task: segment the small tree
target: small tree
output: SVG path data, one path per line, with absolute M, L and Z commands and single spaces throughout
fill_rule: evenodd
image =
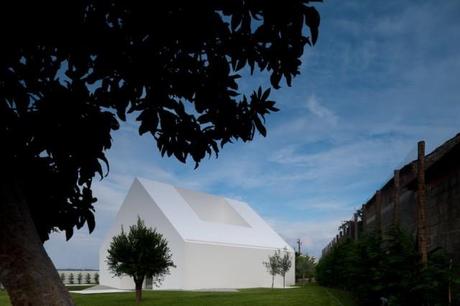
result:
M 146 227 L 143 221 L 138 216 L 137 224 L 130 227 L 128 234 L 125 233 L 122 226 L 121 234 L 114 236 L 108 250 L 107 262 L 111 272 L 117 276 L 126 275 L 133 277 L 135 283 L 136 295 L 136 303 L 140 303 L 142 296 L 142 286 L 143 282 L 146 277 L 151 277 L 153 284 L 159 285 L 163 279 L 164 275 L 169 274 L 169 267 L 176 267 L 171 259 L 172 255 L 163 236 L 154 229 Z
M 65 283 L 65 273 L 61 273 L 60 276 L 61 281 L 64 283 Z
M 69 284 L 74 284 L 74 274 L 72 273 L 71 272 L 68 278 Z
M 94 282 L 97 284 L 99 284 L 99 274 L 97 273 L 95 273 L 94 278 Z
M 285 276 L 287 272 L 288 272 L 292 265 L 292 259 L 286 248 L 284 250 L 284 254 L 283 256 L 279 255 L 278 257 L 279 262 L 278 265 L 279 269 L 279 273 L 283 278 L 283 286 L 285 289 Z
M 86 284 L 90 284 L 91 282 L 91 277 L 90 273 L 87 273 L 85 277 L 85 280 Z
M 263 264 L 266 268 L 268 272 L 272 277 L 272 290 L 274 286 L 274 279 L 277 274 L 279 274 L 280 253 L 280 252 L 278 249 L 273 255 L 268 257 L 268 261 L 267 262 L 263 262 Z
M 295 263 L 296 261 L 295 267 L 296 279 L 301 280 L 308 278 L 310 281 L 314 274 L 315 269 L 316 265 L 316 258 L 307 254 L 303 255 L 301 254 L 297 256 L 296 257 Z
M 79 284 L 83 283 L 82 282 L 83 277 L 82 273 L 78 273 L 77 278 L 78 285 Z

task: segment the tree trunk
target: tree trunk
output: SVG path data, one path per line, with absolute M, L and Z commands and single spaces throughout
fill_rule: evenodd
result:
M 142 299 L 142 288 L 136 288 L 136 304 L 140 304 L 140 303 Z
M 136 304 L 139 304 L 141 302 L 142 298 L 142 288 L 143 280 L 141 281 L 136 281 L 135 285 L 136 293 Z
M 137 286 L 136 284 L 136 304 L 139 304 L 141 302 L 142 298 L 142 284 L 141 286 Z
M 272 290 L 274 287 L 274 275 L 272 275 Z
M 283 288 L 285 288 L 285 275 L 283 275 Z
M 12 180 L 7 183 L 0 181 L 0 281 L 8 292 L 11 302 L 15 306 L 25 305 L 30 306 L 69 306 L 74 304 L 69 293 L 63 284 L 52 262 L 48 256 L 38 235 L 27 204 L 22 196 L 19 186 Z

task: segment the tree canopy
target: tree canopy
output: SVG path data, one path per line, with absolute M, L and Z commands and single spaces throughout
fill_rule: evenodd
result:
M 162 281 L 162 277 L 169 272 L 170 267 L 175 267 L 171 258 L 172 256 L 166 240 L 163 236 L 154 229 L 146 227 L 142 220 L 138 217 L 137 224 L 130 226 L 128 234 L 124 232 L 123 227 L 120 234 L 113 237 L 108 252 L 107 260 L 106 261 L 111 272 L 117 276 L 127 275 L 133 278 L 135 284 L 137 295 L 137 301 L 140 301 L 142 286 L 145 277 L 151 277 L 153 284 L 158 284 Z
M 307 277 L 310 281 L 314 276 L 315 268 L 316 264 L 316 260 L 315 257 L 305 254 L 305 255 L 298 253 L 296 257 L 295 258 L 295 270 L 296 280 L 301 280 L 303 281 Z
M 217 154 L 223 145 L 236 140 L 251 141 L 256 133 L 267 134 L 264 125 L 265 115 L 276 111 L 275 102 L 269 99 L 270 88 L 255 88 L 249 96 L 241 95 L 238 86 L 239 71 L 248 66 L 252 74 L 255 70 L 266 71 L 270 76 L 271 87 L 278 89 L 283 78 L 290 87 L 293 78 L 298 75 L 305 44 L 312 45 L 317 41 L 320 16 L 309 0 L 275 1 L 265 0 L 161 1 L 157 2 L 112 0 L 104 1 L 81 0 L 77 1 L 18 1 L 1 1 L 0 8 L 0 28 L 2 39 L 2 55 L 0 59 L 0 157 L 4 178 L 13 183 L 25 199 L 42 241 L 48 240 L 50 231 L 58 229 L 66 232 L 67 240 L 72 236 L 74 227 L 80 228 L 86 223 L 91 233 L 95 226 L 93 203 L 97 202 L 91 191 L 92 182 L 97 173 L 101 178 L 107 174 L 109 165 L 104 152 L 111 147 L 111 132 L 119 128 L 120 121 L 125 121 L 127 113 L 135 113 L 141 135 L 147 133 L 153 137 L 162 155 L 174 156 L 183 163 L 189 158 L 197 165 L 207 155 Z

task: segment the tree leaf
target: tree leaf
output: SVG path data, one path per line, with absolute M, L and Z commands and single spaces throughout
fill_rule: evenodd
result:
M 265 127 L 257 115 L 254 119 L 254 122 L 257 129 L 265 138 L 266 136 L 267 132 Z

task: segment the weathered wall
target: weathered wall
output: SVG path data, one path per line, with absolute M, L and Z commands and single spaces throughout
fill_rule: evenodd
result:
M 460 149 L 453 152 L 450 157 L 437 165 L 427 176 L 429 180 L 427 180 L 427 215 L 428 229 L 430 236 L 431 248 L 437 247 L 441 247 L 455 256 L 458 263 L 460 260 Z
M 427 227 L 429 235 L 429 245 L 431 250 L 440 247 L 460 262 L 460 150 L 458 146 L 427 168 L 425 173 L 426 179 L 426 205 Z M 415 167 L 409 163 L 401 174 L 402 187 L 399 194 L 400 204 L 400 226 L 416 235 L 416 196 Z M 381 190 L 381 224 L 382 232 L 386 230 L 394 223 L 394 200 L 395 192 L 393 178 Z M 378 226 L 378 207 L 375 195 L 370 201 L 363 206 L 364 232 L 370 232 Z
M 426 219 L 429 238 L 429 249 L 442 248 L 458 263 L 460 263 L 460 133 L 425 157 Z M 345 237 L 356 239 L 354 228 L 359 227 L 358 235 L 376 230 L 383 232 L 387 231 L 391 225 L 397 223 L 404 229 L 410 232 L 415 237 L 417 230 L 417 162 L 413 161 L 396 172 L 395 176 L 399 176 L 399 182 L 394 176 L 356 213 L 360 213 L 360 220 L 353 219 L 344 225 L 340 232 L 323 250 L 323 254 L 329 251 L 332 246 L 340 241 Z M 399 199 L 399 209 L 395 209 L 395 199 Z

